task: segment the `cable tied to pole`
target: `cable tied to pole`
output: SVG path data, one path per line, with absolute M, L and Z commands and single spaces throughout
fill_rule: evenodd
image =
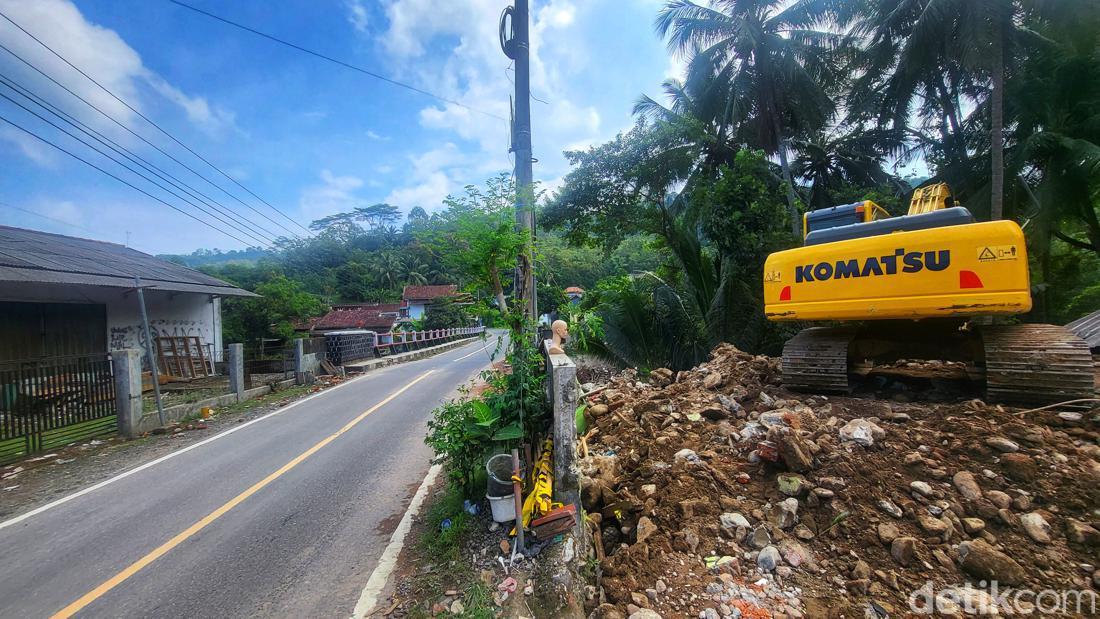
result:
M 509 58 L 515 60 L 515 42 L 513 21 L 514 17 L 514 6 L 508 6 L 503 9 L 500 19 L 499 26 L 499 36 L 501 48 L 505 55 Z

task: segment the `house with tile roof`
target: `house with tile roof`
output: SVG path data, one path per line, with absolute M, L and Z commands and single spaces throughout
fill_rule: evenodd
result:
M 414 320 L 419 319 L 424 316 L 427 307 L 433 303 L 443 299 L 458 298 L 457 285 L 451 284 L 444 285 L 409 285 L 404 287 L 402 298 L 403 309 L 402 317 Z

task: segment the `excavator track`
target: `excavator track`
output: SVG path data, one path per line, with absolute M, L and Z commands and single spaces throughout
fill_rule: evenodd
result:
M 985 353 L 986 385 L 987 399 L 991 401 L 1030 405 L 1041 405 L 1083 398 L 1095 397 L 1095 385 L 1093 360 L 1086 342 L 1062 327 L 1042 324 L 1022 324 L 1017 325 L 982 327 L 980 331 Z
M 855 328 L 841 327 L 816 327 L 802 330 L 785 344 L 782 357 L 782 373 L 784 386 L 791 389 L 815 392 L 825 392 L 846 394 L 851 392 L 848 376 L 848 348 L 856 332 Z

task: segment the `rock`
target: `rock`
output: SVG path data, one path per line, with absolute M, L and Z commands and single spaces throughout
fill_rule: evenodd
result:
M 971 535 L 976 535 L 982 532 L 986 526 L 985 522 L 979 518 L 963 518 L 962 523 L 965 531 Z
M 939 615 L 953 617 L 967 615 L 990 616 L 1001 616 L 996 599 L 986 591 L 967 586 L 945 588 L 936 592 L 936 605 Z
M 918 515 L 918 523 L 923 530 L 933 535 L 939 536 L 945 539 L 949 539 L 953 526 L 950 521 L 942 518 L 937 518 L 926 514 Z
M 779 550 L 774 546 L 770 545 L 761 550 L 757 558 L 757 564 L 760 569 L 766 572 L 770 572 L 774 570 L 781 560 Z
M 652 535 L 657 532 L 658 528 L 648 517 L 642 516 L 639 520 L 637 526 L 637 542 L 643 542 Z
M 737 512 L 727 512 L 720 515 L 720 523 L 723 529 L 730 530 L 735 530 L 742 527 L 747 528 L 752 526 L 745 516 Z
M 858 560 L 852 570 L 851 577 L 854 579 L 869 579 L 872 572 L 869 564 L 862 560 Z
M 797 515 L 798 505 L 797 499 L 793 498 L 788 498 L 772 506 L 768 513 L 768 520 L 773 524 L 781 529 L 788 529 L 797 524 L 798 519 Z
M 984 495 L 973 474 L 967 471 L 959 471 L 953 476 L 952 480 L 955 487 L 963 497 L 969 500 L 978 500 Z
M 695 451 L 686 448 L 678 451 L 674 454 L 674 462 L 680 462 L 697 463 L 701 461 Z
M 851 420 L 839 429 L 839 435 L 842 441 L 851 441 L 866 447 L 872 446 L 876 440 L 880 440 L 886 437 L 886 433 L 883 429 L 867 419 L 859 418 Z
M 1012 499 L 1008 494 L 1001 491 L 993 490 L 985 493 L 985 497 L 999 509 L 1006 509 L 1012 504 Z
M 712 372 L 705 377 L 703 381 L 703 386 L 708 389 L 714 389 L 720 386 L 724 382 L 724 378 L 719 372 Z
M 752 546 L 757 549 L 762 549 L 770 545 L 771 545 L 771 537 L 767 530 L 764 526 L 760 526 L 753 531 L 750 540 Z
M 768 430 L 767 439 L 776 445 L 780 458 L 790 470 L 797 472 L 807 472 L 813 468 L 813 451 L 807 441 L 801 437 L 797 430 L 782 426 L 773 426 Z
M 642 608 L 629 615 L 628 619 L 662 619 L 662 616 L 657 612 L 647 608 Z
M 979 539 L 960 543 L 958 551 L 963 570 L 975 577 L 991 581 L 995 580 L 1002 585 L 1015 586 L 1023 583 L 1026 578 L 1026 572 L 1022 566 L 1009 556 L 999 551 L 983 540 Z
M 786 496 L 793 497 L 799 496 L 805 492 L 805 481 L 802 477 L 795 475 L 781 474 L 777 476 L 777 482 L 780 493 Z
M 667 590 L 667 586 L 663 579 L 658 579 L 655 584 L 654 590 L 659 594 L 664 594 Z
M 604 415 L 608 413 L 609 409 L 607 405 L 603 404 L 594 404 L 586 410 L 594 417 L 599 417 Z
M 934 548 L 932 551 L 932 555 L 944 570 L 953 571 L 955 567 L 954 564 L 944 551 L 939 548 Z
M 814 532 L 803 524 L 800 524 L 795 527 L 793 531 L 796 537 L 802 540 L 807 541 L 812 540 L 815 536 Z
M 986 439 L 986 445 L 1002 453 L 1013 453 L 1019 451 L 1019 445 L 1016 443 L 1006 438 L 998 436 L 994 436 Z
M 590 616 L 591 619 L 624 619 L 625 616 L 613 605 L 608 603 L 604 603 L 597 607 Z
M 881 499 L 878 503 L 879 509 L 891 516 L 895 518 L 902 518 L 904 514 L 903 510 L 891 501 L 888 499 Z
M 885 523 L 878 523 L 877 532 L 879 538 L 882 543 L 888 545 L 892 543 L 894 539 L 900 537 L 900 532 L 895 524 L 883 522 Z
M 891 555 L 901 566 L 909 566 L 915 557 L 917 540 L 912 537 L 897 537 L 891 544 Z
M 835 497 L 835 493 L 832 489 L 818 487 L 812 490 L 812 494 L 819 499 L 824 500 L 830 500 Z
M 1017 481 L 1024 482 L 1029 482 L 1034 480 L 1038 472 L 1038 465 L 1031 457 L 1025 454 L 1017 453 L 1010 453 L 1003 456 L 1000 461 L 1002 468 L 1007 476 Z
M 649 375 L 650 383 L 658 387 L 668 386 L 673 380 L 673 372 L 666 368 L 658 368 L 651 371 Z
M 643 593 L 639 592 L 631 592 L 630 597 L 633 603 L 637 606 L 641 608 L 647 608 L 649 605 L 649 600 L 647 595 Z
M 685 552 L 694 553 L 697 549 L 700 540 L 696 531 L 691 528 L 685 528 L 674 536 L 673 547 L 678 550 Z
M 1035 541 L 1042 544 L 1049 544 L 1051 541 L 1051 527 L 1039 512 L 1030 512 L 1020 516 L 1019 520 L 1026 533 Z
M 1100 531 L 1088 524 L 1072 519 L 1067 519 L 1066 524 L 1066 537 L 1071 543 L 1093 548 L 1100 547 Z
M 460 617 L 464 613 L 465 609 L 463 603 L 459 600 L 454 600 L 451 604 L 449 609 L 450 613 Z
M 721 421 L 730 417 L 730 413 L 724 408 L 717 406 L 710 406 L 700 411 L 700 416 L 711 421 Z
M 922 496 L 929 497 L 933 495 L 933 489 L 927 482 L 921 481 L 914 481 L 910 483 L 910 489 Z
M 644 496 L 651 496 L 655 494 L 657 489 L 656 484 L 645 484 L 641 486 L 641 491 Z

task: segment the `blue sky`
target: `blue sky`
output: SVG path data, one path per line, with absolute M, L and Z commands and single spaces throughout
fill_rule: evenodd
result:
M 406 210 L 417 205 L 433 211 L 447 194 L 509 168 L 506 122 L 419 95 L 297 52 L 159 0 L 0 0 L 0 10 L 189 146 L 304 226 L 318 217 L 385 200 Z M 232 2 L 193 0 L 195 6 L 479 109 L 507 118 L 511 74 L 497 41 L 497 20 L 507 0 L 296 0 Z M 536 177 L 553 189 L 568 169 L 561 151 L 604 141 L 631 124 L 630 108 L 640 93 L 659 94 L 661 81 L 679 69 L 652 30 L 658 0 L 552 0 L 532 2 L 533 94 L 548 103 L 532 102 Z M 188 252 L 199 247 L 229 249 L 243 246 L 0 122 L 0 223 L 119 242 L 152 252 Z M 302 232 L 220 176 L 0 18 L 0 42 L 151 141 L 278 222 Z M 286 231 L 193 176 L 0 50 L 0 72 L 269 231 Z M 1 98 L 0 115 L 41 134 L 188 211 L 195 209 L 143 182 Z

